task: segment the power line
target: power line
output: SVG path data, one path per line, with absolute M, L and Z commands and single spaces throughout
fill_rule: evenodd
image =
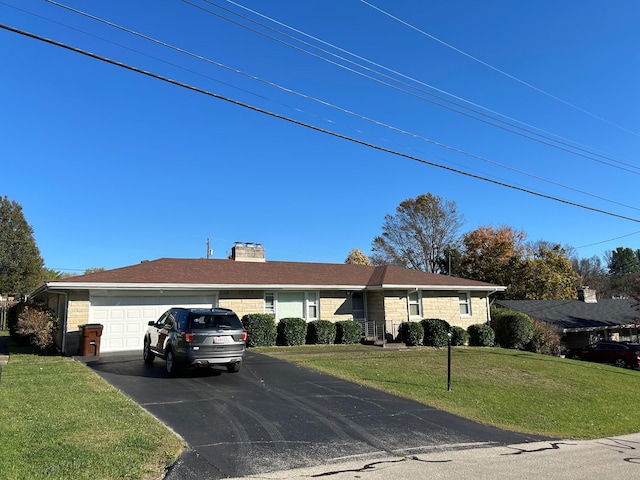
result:
M 364 0 L 359 0 L 364 4 L 377 11 L 433 40 L 486 67 L 537 92 L 542 94 L 559 102 L 616 128 L 632 134 L 636 136 L 640 136 L 638 133 L 608 120 L 573 104 L 544 90 L 502 70 L 462 50 L 401 19 L 378 7 Z
M 231 71 L 297 96 L 313 101 L 374 124 L 428 143 L 517 173 L 538 180 L 610 203 L 636 210 L 640 210 L 640 208 L 612 200 L 572 187 L 500 163 L 428 138 L 357 113 L 326 101 L 293 90 L 213 60 L 138 32 L 120 25 L 82 11 L 64 5 L 51 0 L 46 0 L 49 2 L 78 14 L 154 43 L 200 60 Z M 177 65 L 170 63 L 170 65 L 183 68 Z M 198 73 L 191 70 L 186 70 L 192 73 Z M 142 54 L 151 58 L 159 59 Z M 212 78 L 204 75 L 205 78 Z M 94 35 L 88 34 L 96 38 Z M 219 82 L 228 85 L 227 83 Z
M 606 243 L 617 240 L 623 238 L 640 234 L 640 231 L 636 231 L 628 234 L 623 235 L 609 239 L 589 244 L 576 247 L 573 247 L 577 249 L 589 247 Z
M 580 153 L 584 152 L 636 170 L 640 170 L 639 166 L 617 160 L 608 155 L 592 151 L 585 145 L 506 115 L 431 85 L 392 69 L 318 38 L 231 0 L 226 1 L 253 14 L 291 30 L 297 33 L 361 60 L 396 75 L 507 120 L 502 120 L 434 94 L 386 74 L 380 72 L 287 34 L 216 4 L 210 0 L 202 0 L 217 8 L 305 45 L 387 79 L 462 109 L 541 138 L 569 148 L 564 148 L 476 117 L 424 97 L 313 53 L 213 12 L 193 3 L 188 0 L 181 0 L 185 3 L 217 17 L 306 54 L 373 81 L 467 117 L 517 135 L 560 150 L 575 155 L 638 175 L 638 172 L 602 161 Z M 525 127 L 516 125 L 508 122 L 514 122 Z M 536 130 L 543 133 L 536 133 L 530 129 Z M 567 149 L 571 148 L 577 151 Z
M 387 153 L 469 177 L 532 195 L 579 208 L 634 222 L 640 223 L 640 219 L 625 216 L 563 199 L 491 179 L 453 168 L 367 142 L 300 121 L 236 100 L 215 93 L 195 86 L 191 85 L 127 64 L 60 42 L 13 27 L 0 23 L 0 28 L 92 58 L 103 62 L 177 86 L 242 107 L 322 133 L 354 143 Z

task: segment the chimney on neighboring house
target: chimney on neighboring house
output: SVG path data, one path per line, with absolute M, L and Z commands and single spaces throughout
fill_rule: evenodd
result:
M 597 303 L 596 292 L 595 290 L 591 290 L 588 286 L 584 286 L 578 289 L 578 300 L 582 301 L 585 303 Z
M 236 242 L 232 249 L 231 259 L 236 261 L 253 262 L 265 262 L 265 249 L 259 244 L 248 242 Z

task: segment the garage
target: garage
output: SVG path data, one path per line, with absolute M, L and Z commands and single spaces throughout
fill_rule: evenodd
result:
M 92 295 L 89 310 L 89 323 L 103 324 L 103 331 L 100 348 L 101 352 L 110 352 L 142 349 L 143 338 L 149 322 L 157 319 L 163 313 L 171 307 L 204 308 L 210 308 L 215 305 L 215 295 L 155 296 L 104 296 Z

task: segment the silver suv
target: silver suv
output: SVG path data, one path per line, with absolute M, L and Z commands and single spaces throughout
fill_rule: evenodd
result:
M 204 309 L 172 308 L 166 312 L 155 322 L 150 322 L 144 339 L 143 356 L 145 363 L 151 364 L 156 356 L 166 360 L 166 370 L 169 375 L 174 374 L 179 366 L 226 366 L 228 372 L 233 373 L 240 371 L 246 348 L 247 333 L 237 315 L 231 310 L 222 308 Z

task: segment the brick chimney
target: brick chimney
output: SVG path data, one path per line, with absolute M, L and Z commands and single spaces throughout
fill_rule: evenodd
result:
M 587 285 L 582 287 L 577 290 L 578 296 L 578 300 L 582 301 L 585 303 L 597 303 L 596 292 L 595 290 L 591 290 Z
M 232 249 L 231 259 L 235 261 L 254 262 L 265 262 L 265 249 L 259 244 L 248 242 L 236 242 Z

